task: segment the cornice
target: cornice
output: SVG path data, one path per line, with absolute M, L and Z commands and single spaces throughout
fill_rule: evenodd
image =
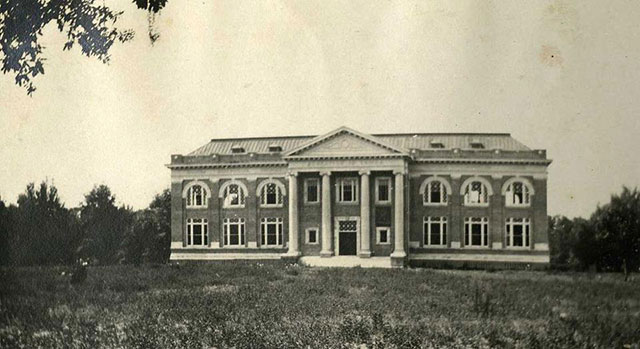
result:
M 237 168 L 260 167 L 285 167 L 289 164 L 286 162 L 247 162 L 245 163 L 206 163 L 184 164 L 167 164 L 166 167 L 170 169 L 191 169 L 214 168 Z
M 413 159 L 413 162 L 418 163 L 450 163 L 473 164 L 508 164 L 531 165 L 543 165 L 548 166 L 553 161 L 545 158 L 544 160 L 528 159 L 470 159 L 435 158 L 433 159 Z

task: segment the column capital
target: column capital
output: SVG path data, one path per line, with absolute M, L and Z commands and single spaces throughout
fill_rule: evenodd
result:
M 289 170 L 288 175 L 291 176 L 297 177 L 298 175 L 298 171 L 290 171 Z
M 405 173 L 404 169 L 394 169 L 393 172 L 393 174 L 397 176 L 398 175 L 404 175 Z
M 318 173 L 322 176 L 331 176 L 332 172 L 331 174 L 331 171 L 321 171 Z
M 367 176 L 371 174 L 371 171 L 369 170 L 361 170 L 357 173 L 362 176 L 363 175 L 367 175 Z

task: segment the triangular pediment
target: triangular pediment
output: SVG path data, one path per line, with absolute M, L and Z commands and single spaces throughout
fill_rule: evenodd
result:
M 354 131 L 345 127 L 342 127 L 325 135 L 317 137 L 308 143 L 288 153 L 286 157 L 337 157 L 383 156 L 404 155 L 408 153 L 405 150 L 386 143 L 371 136 Z

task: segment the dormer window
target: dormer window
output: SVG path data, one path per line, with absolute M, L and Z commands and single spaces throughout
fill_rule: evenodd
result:
M 430 147 L 433 149 L 441 149 L 445 148 L 444 144 L 442 142 L 433 140 L 435 141 L 433 141 L 430 142 Z
M 231 151 L 233 154 L 237 154 L 244 153 L 246 152 L 244 147 L 239 146 L 235 145 L 233 147 L 232 145 Z
M 280 152 L 282 151 L 282 147 L 280 145 L 274 144 L 270 144 L 268 148 L 269 152 Z
M 484 149 L 485 147 L 483 143 L 477 140 L 474 140 L 470 142 L 470 145 L 472 149 Z

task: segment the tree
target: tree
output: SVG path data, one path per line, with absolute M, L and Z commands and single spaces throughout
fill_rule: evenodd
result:
M 0 51 L 3 55 L 2 60 L 2 73 L 15 75 L 15 83 L 26 88 L 30 96 L 36 89 L 32 79 L 45 72 L 44 68 L 43 47 L 39 42 L 45 27 L 51 23 L 56 25 L 59 31 L 65 33 L 67 40 L 62 49 L 69 50 L 76 44 L 80 45 L 82 54 L 88 57 L 94 57 L 105 63 L 110 60 L 109 50 L 116 41 L 124 43 L 134 38 L 133 30 L 120 30 L 115 25 L 122 12 L 117 12 L 104 5 L 96 4 L 97 0 L 0 0 Z M 152 34 L 155 16 L 166 4 L 167 0 L 133 0 L 137 7 L 149 11 L 149 37 L 153 43 L 157 38 L 157 34 Z
M 80 216 L 85 237 L 80 250 L 81 255 L 89 259 L 93 259 L 100 264 L 113 264 L 118 262 L 121 257 L 120 249 L 125 235 L 131 224 L 133 217 L 132 210 L 124 206 L 118 207 L 115 204 L 115 197 L 106 185 L 100 185 L 94 187 L 85 197 L 85 201 L 81 207 Z
M 12 263 L 21 265 L 66 264 L 72 263 L 75 258 L 75 251 L 80 241 L 80 232 L 74 216 L 64 206 L 60 201 L 56 187 L 43 181 L 37 190 L 33 183 L 28 184 L 25 193 L 20 195 L 18 199 L 18 206 L 10 222 L 14 224 L 8 237 L 7 247 L 13 251 L 10 255 Z
M 122 255 L 120 261 L 126 263 L 136 264 L 147 263 L 165 263 L 168 261 L 170 252 L 170 191 L 167 189 L 156 196 L 147 209 L 136 212 L 131 226 L 128 230 L 122 244 Z
M 167 188 L 155 196 L 149 207 L 154 214 L 155 215 L 157 224 L 154 251 L 155 255 L 152 260 L 165 263 L 169 260 L 170 254 L 171 232 L 171 194 L 170 189 Z
M 12 234 L 11 230 L 13 226 L 13 212 L 14 207 L 7 207 L 0 197 L 0 265 L 8 265 L 10 261 L 10 238 Z
M 632 190 L 623 186 L 622 193 L 612 195 L 610 203 L 596 209 L 591 219 L 600 251 L 599 267 L 605 270 L 625 271 L 630 270 L 638 270 L 640 266 L 640 193 L 637 188 Z

